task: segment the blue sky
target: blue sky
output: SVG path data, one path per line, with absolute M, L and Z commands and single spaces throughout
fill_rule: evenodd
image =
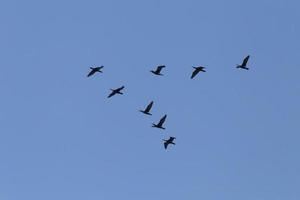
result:
M 1 55 L 0 64 L 0 198 L 7 200 L 38 200 L 67 199 L 80 200 L 149 199 L 264 200 L 298 200 L 300 196 L 299 121 L 300 83 L 299 79 L 300 31 L 298 1 L 263 0 L 243 1 L 234 0 L 186 1 L 132 1 L 32 1 L 2 0 L 0 4 L 0 51 Z M 168 114 L 165 131 L 151 128 L 151 123 L 159 120 L 164 114 Z M 106 99 L 110 88 L 115 88 L 125 84 L 124 95 Z M 86 79 L 90 66 L 104 65 L 104 73 Z M 193 81 L 189 79 L 194 65 L 204 65 L 208 73 L 199 74 Z M 148 71 L 161 64 L 167 65 L 164 77 L 155 77 Z M 235 69 L 235 65 L 250 53 L 249 71 Z M 154 101 L 153 116 L 145 116 L 136 111 L 145 107 L 152 100 Z M 162 141 L 170 136 L 176 136 L 176 145 L 164 151 Z

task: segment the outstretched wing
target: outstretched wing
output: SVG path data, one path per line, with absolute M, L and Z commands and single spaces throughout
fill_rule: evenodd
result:
M 121 87 L 116 89 L 117 92 L 119 92 L 124 89 L 124 86 Z
M 201 71 L 199 69 L 195 69 L 192 74 L 191 79 L 192 79 Z
M 168 142 L 164 142 L 164 148 L 167 149 L 169 143 Z
M 164 117 L 160 119 L 159 124 L 158 122 L 158 126 L 160 126 L 161 127 L 165 121 L 167 116 L 168 115 L 164 115 Z
M 151 101 L 149 105 L 146 107 L 145 112 L 147 112 L 148 113 L 151 109 L 153 105 L 153 101 Z
M 161 65 L 157 67 L 156 72 L 159 73 L 160 73 L 163 68 L 165 68 L 165 66 L 163 65 Z
M 109 94 L 108 98 L 109 98 L 115 95 L 116 93 L 117 92 L 113 91 Z
M 87 76 L 88 77 L 89 77 L 96 73 L 96 70 L 94 69 L 92 69 Z
M 242 66 L 246 66 L 250 56 L 249 54 L 248 56 L 244 58 L 242 65 Z
M 171 137 L 170 136 L 169 141 L 171 143 L 175 140 L 173 139 L 177 139 L 175 137 Z

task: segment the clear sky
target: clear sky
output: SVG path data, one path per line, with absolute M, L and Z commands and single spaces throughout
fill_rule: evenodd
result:
M 156 200 L 168 199 L 177 200 L 187 199 L 192 200 L 299 200 L 300 196 L 300 135 L 300 78 L 300 39 L 300 2 L 296 0 L 205 0 L 165 1 L 159 0 L 143 1 L 139 0 L 41 1 L 1 0 L 0 6 L 0 199 L 7 200 L 97 200 L 101 199 Z M 208 70 L 191 81 L 190 76 L 195 65 L 204 65 Z M 104 73 L 88 78 L 89 66 L 104 65 Z M 164 114 L 168 114 L 164 130 L 151 128 L 151 123 L 159 120 Z M 163 77 L 153 76 L 149 71 L 160 64 L 167 65 Z M 251 55 L 249 62 L 249 71 L 234 68 L 247 54 Z M 146 116 L 138 112 L 152 100 L 154 101 L 153 116 Z M 115 88 L 125 85 L 124 94 L 107 99 L 110 88 Z M 175 135 L 177 143 L 166 151 L 161 140 Z

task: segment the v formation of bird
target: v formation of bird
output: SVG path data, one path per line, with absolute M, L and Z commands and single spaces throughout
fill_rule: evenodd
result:
M 165 130 L 165 127 L 162 125 L 166 122 L 167 114 L 163 115 L 157 123 L 158 124 L 152 123 L 152 127 L 160 129 Z M 88 77 L 92 76 L 96 73 L 103 73 L 102 68 L 103 70 L 104 66 L 99 66 L 101 67 L 90 67 L 90 71 L 87 76 Z M 119 94 L 123 95 L 123 92 L 121 92 L 125 87 L 126 86 L 121 86 L 121 87 L 114 89 L 110 89 L 111 91 L 107 98 L 110 98 L 117 94 Z M 206 72 L 206 68 L 202 66 L 197 66 L 199 67 L 193 67 L 194 69 L 190 78 L 192 79 L 200 72 Z M 248 70 L 247 64 L 250 57 L 250 55 L 247 55 L 243 60 L 242 64 L 237 64 L 237 68 Z M 144 110 L 138 110 L 142 113 L 146 115 L 152 115 L 150 112 L 153 106 L 154 102 L 152 100 L 146 107 Z M 159 76 L 163 76 L 164 75 L 160 72 L 167 66 L 163 65 L 159 65 L 156 69 L 157 70 L 153 70 L 149 71 L 151 72 L 155 75 Z M 163 139 L 164 143 L 164 148 L 167 149 L 170 144 L 175 145 L 174 141 L 176 138 L 171 136 L 169 139 Z

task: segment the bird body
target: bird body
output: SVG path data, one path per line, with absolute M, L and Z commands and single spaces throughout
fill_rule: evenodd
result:
M 153 73 L 153 74 L 162 76 L 164 74 L 161 74 L 161 70 L 167 66 L 164 65 L 160 65 L 159 67 L 158 65 L 155 71 L 153 70 L 150 71 Z
M 165 129 L 163 126 L 163 124 L 165 121 L 167 117 L 167 115 L 164 115 L 160 120 L 158 123 L 159 124 L 154 124 L 153 122 L 152 127 L 163 129 Z
M 247 63 L 250 57 L 250 55 L 249 55 L 245 57 L 242 64 L 240 66 L 238 63 L 237 68 L 246 69 L 244 70 L 249 70 L 249 68 L 245 66 L 247 66 Z
M 200 71 L 205 72 L 206 72 L 205 69 L 205 67 L 201 66 L 197 67 L 193 67 L 194 69 L 194 70 L 192 74 L 191 79 L 193 79 Z
M 104 72 L 100 70 L 105 66 L 100 66 L 102 67 L 90 67 L 91 70 L 87 76 L 88 77 L 89 77 L 95 74 L 97 72 L 102 73 Z
M 151 101 L 145 109 L 146 110 L 138 110 L 141 112 L 147 115 L 152 115 L 150 112 L 151 109 L 153 105 L 153 101 Z
M 164 148 L 167 149 L 168 145 L 171 144 L 175 145 L 174 140 L 177 138 L 173 137 L 168 138 L 170 139 L 164 140 L 163 139 L 164 143 Z
M 122 87 L 115 89 L 111 89 L 112 92 L 109 94 L 108 98 L 109 98 L 115 95 L 116 94 L 124 94 L 120 91 L 122 90 L 126 87 L 123 86 Z

